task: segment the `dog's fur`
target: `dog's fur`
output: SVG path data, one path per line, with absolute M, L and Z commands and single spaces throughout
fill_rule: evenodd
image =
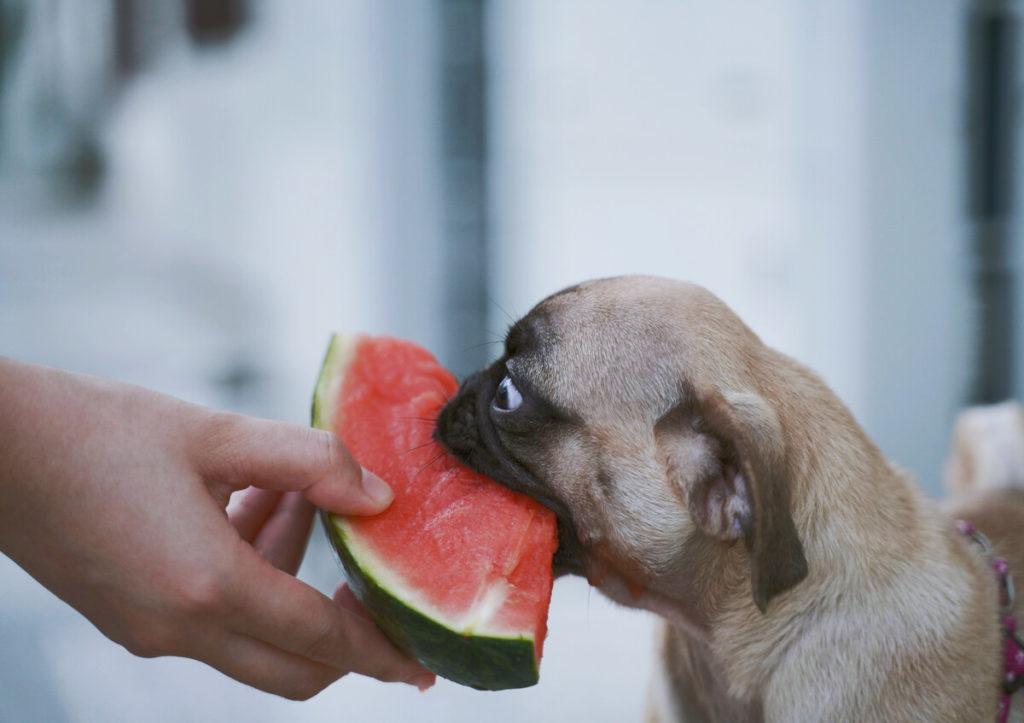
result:
M 557 569 L 584 575 L 607 596 L 626 605 L 650 609 L 664 618 L 660 670 L 648 716 L 655 721 L 989 721 L 995 718 L 1002 667 L 1002 634 L 998 623 L 996 579 L 976 546 L 953 529 L 950 516 L 965 517 L 988 535 L 1024 583 L 1024 493 L 993 489 L 945 512 L 922 494 L 905 473 L 889 463 L 817 375 L 765 345 L 717 298 L 697 286 L 651 277 L 619 277 L 574 286 L 546 299 L 511 328 L 502 358 L 466 381 L 439 417 L 437 437 L 465 462 L 501 482 L 532 495 L 556 511 L 561 525 Z M 985 465 L 967 460 L 973 450 L 968 440 L 959 445 L 961 459 L 950 467 L 959 489 L 991 486 L 971 477 Z M 494 404 L 495 392 L 507 374 L 523 398 L 511 411 Z M 1024 721 L 1024 696 L 1016 695 L 1012 720 Z

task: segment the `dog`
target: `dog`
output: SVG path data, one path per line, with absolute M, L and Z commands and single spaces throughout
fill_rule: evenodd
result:
M 926 497 L 905 473 L 888 461 L 816 373 L 767 346 L 714 295 L 692 284 L 654 277 L 626 276 L 580 283 L 548 297 L 510 328 L 501 358 L 467 378 L 439 414 L 435 435 L 462 462 L 501 483 L 530 495 L 555 511 L 560 526 L 555 572 L 581 575 L 617 603 L 649 610 L 662 617 L 658 671 L 646 715 L 649 721 L 992 721 L 1002 698 L 1004 631 L 999 617 L 1001 586 L 981 546 L 952 522 L 963 518 L 988 536 L 995 551 L 1024 582 L 1024 494 L 1019 477 L 992 486 L 970 477 L 986 465 L 969 462 L 971 442 L 957 445 L 961 459 L 950 467 L 960 493 L 945 509 Z M 1017 695 L 1011 707 L 1012 721 L 1024 721 L 1024 696 Z

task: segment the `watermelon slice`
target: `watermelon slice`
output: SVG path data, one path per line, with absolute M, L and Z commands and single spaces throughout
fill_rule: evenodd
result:
M 359 462 L 391 485 L 396 497 L 385 513 L 371 517 L 342 517 L 324 513 L 322 517 L 351 589 L 379 626 L 399 648 L 437 674 L 464 685 L 491 690 L 531 686 L 537 682 L 553 579 L 552 558 L 558 542 L 554 514 L 533 500 L 473 472 L 451 457 L 432 437 L 437 415 L 446 400 L 456 393 L 457 381 L 429 352 L 410 342 L 384 337 L 334 335 L 327 353 L 313 401 L 313 426 L 336 432 Z

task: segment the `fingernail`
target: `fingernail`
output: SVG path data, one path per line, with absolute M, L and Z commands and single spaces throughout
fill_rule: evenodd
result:
M 435 684 L 437 678 L 432 674 L 419 674 L 406 681 L 407 683 L 416 687 L 422 692 L 427 690 Z
M 361 486 L 365 494 L 375 502 L 381 505 L 386 505 L 390 504 L 394 497 L 394 493 L 388 484 L 370 471 L 363 469 Z

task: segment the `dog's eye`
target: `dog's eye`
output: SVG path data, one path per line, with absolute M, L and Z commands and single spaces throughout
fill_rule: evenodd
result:
M 520 393 L 508 376 L 505 376 L 499 385 L 496 391 L 493 404 L 495 408 L 501 411 L 512 411 L 519 407 L 523 401 Z

